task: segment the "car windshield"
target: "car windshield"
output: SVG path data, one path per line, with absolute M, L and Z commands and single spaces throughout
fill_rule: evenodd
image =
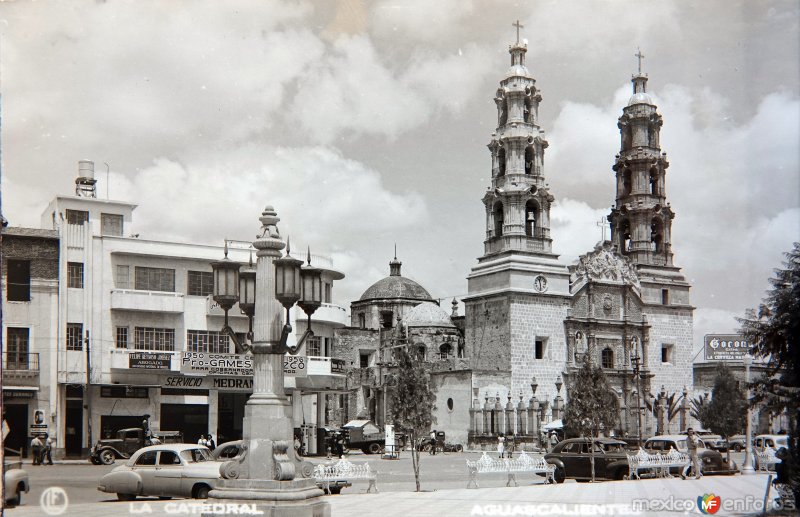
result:
M 181 451 L 180 455 L 183 459 L 189 463 L 192 463 L 208 461 L 213 461 L 210 452 L 205 448 L 197 448 L 195 449 L 189 449 Z

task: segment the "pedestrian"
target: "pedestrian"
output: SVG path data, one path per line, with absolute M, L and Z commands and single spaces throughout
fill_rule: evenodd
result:
M 210 433 L 206 435 L 207 443 L 208 448 L 212 450 L 212 451 L 216 448 L 216 444 L 212 436 Z
M 33 465 L 39 465 L 41 462 L 44 445 L 43 441 L 40 439 L 39 435 L 35 435 L 30 444 L 31 448 L 31 452 L 33 463 Z
M 430 434 L 430 453 L 431 455 L 435 455 L 437 446 L 436 431 L 432 430 Z
M 208 442 L 206 436 L 207 435 L 201 434 L 199 439 L 197 443 L 199 444 L 197 445 L 208 447 Z
M 143 415 L 142 426 L 144 442 L 146 446 L 152 445 L 152 434 L 150 426 L 150 415 L 148 414 Z
M 53 465 L 52 456 L 52 451 L 55 441 L 55 439 L 50 436 L 49 433 L 45 433 L 45 438 L 43 451 L 42 453 L 41 464 Z
M 557 435 L 555 431 L 553 431 L 550 435 L 550 440 L 549 438 L 550 446 L 550 450 L 552 451 L 559 442 L 558 436 Z
M 499 433 L 498 437 L 498 441 L 497 450 L 500 459 L 504 458 L 505 454 L 505 439 L 503 435 Z
M 702 447 L 702 443 L 695 433 L 693 428 L 687 428 L 687 447 L 690 457 L 690 461 L 683 470 L 681 474 L 682 479 L 686 479 L 690 467 L 692 468 L 694 477 L 696 479 L 700 479 L 702 475 L 701 463 L 698 456 L 698 447 Z
M 512 459 L 515 446 L 515 442 L 514 437 L 511 433 L 507 433 L 505 442 L 505 447 L 508 459 Z

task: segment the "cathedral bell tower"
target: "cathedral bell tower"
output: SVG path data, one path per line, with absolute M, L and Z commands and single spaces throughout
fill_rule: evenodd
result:
M 666 200 L 666 170 L 669 165 L 666 154 L 661 152 L 659 137 L 662 119 L 646 90 L 647 76 L 641 72 L 641 60 L 643 56 L 639 51 L 639 72 L 632 77 L 633 93 L 618 122 L 621 135 L 621 148 L 612 170 L 616 171 L 616 203 L 608 217 L 611 227 L 612 241 L 620 252 L 630 258 L 636 265 L 672 266 L 671 229 L 672 221 L 675 216 Z
M 550 206 L 554 198 L 548 191 L 543 172 L 543 154 L 548 144 L 539 125 L 538 108 L 542 97 L 524 63 L 528 45 L 518 39 L 516 43 L 509 46 L 511 64 L 496 93 L 494 100 L 497 106 L 497 127 L 488 145 L 491 155 L 491 185 L 483 197 L 486 213 L 486 238 L 484 242 L 484 256 L 512 251 L 552 255 L 552 241 L 550 237 Z

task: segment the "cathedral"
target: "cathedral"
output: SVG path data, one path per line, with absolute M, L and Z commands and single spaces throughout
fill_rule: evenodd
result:
M 338 331 L 335 347 L 349 363 L 359 365 L 349 393 L 339 401 L 348 416 L 387 422 L 387 393 L 391 392 L 392 347 L 407 346 L 429 367 L 437 397 L 434 427 L 447 433 L 447 441 L 489 446 L 499 434 L 513 434 L 520 442 L 537 443 L 543 429 L 558 427 L 565 407 L 576 394 L 569 392 L 570 379 L 586 358 L 604 369 L 617 402 L 618 420 L 613 432 L 634 436 L 683 430 L 688 424 L 687 394 L 692 388 L 693 309 L 689 296 L 690 286 L 673 261 L 671 223 L 675 215 L 668 202 L 666 181 L 669 162 L 658 141 L 662 118 L 647 91 L 647 75 L 640 70 L 632 77 L 632 94 L 618 121 L 621 143 L 611 168 L 617 195 L 608 217 L 612 234 L 571 264 L 564 264 L 554 252 L 549 210 L 559 197 L 548 188 L 544 154 L 548 146 L 538 113 L 542 96 L 525 63 L 527 45 L 518 41 L 509 47 L 510 65 L 496 90 L 497 126 L 489 141 L 491 185 L 482 197 L 486 218 L 484 252 L 467 276 L 468 294 L 464 297 L 465 315 L 459 317 L 455 300 L 450 314 L 438 306 L 422 286 L 400 275 L 400 264 L 396 257 L 390 264 L 390 276 L 372 285 L 351 308 L 352 326 Z

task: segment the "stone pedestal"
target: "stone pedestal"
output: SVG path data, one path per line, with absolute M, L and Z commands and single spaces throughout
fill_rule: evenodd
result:
M 331 517 L 330 506 L 323 498 L 323 491 L 318 488 L 314 479 L 296 479 L 287 481 L 240 479 L 226 479 L 221 482 L 220 486 L 211 492 L 208 503 L 215 505 L 249 505 L 247 509 L 263 512 L 264 517 Z M 216 517 L 218 514 L 204 512 L 203 517 Z

